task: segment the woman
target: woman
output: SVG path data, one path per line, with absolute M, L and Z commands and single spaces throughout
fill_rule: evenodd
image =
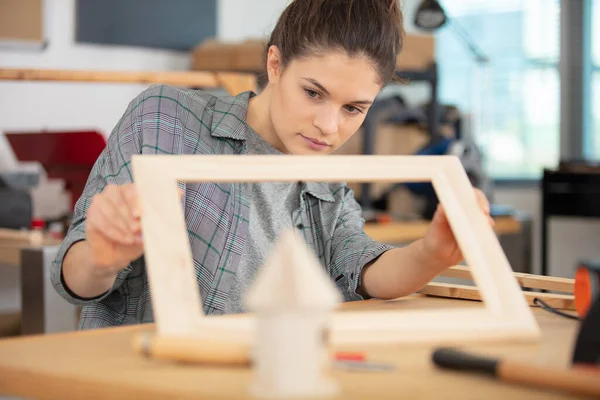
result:
M 83 306 L 80 329 L 153 321 L 152 311 L 144 260 L 136 193 L 130 169 L 130 157 L 135 154 L 328 154 L 334 152 L 359 129 L 371 104 L 384 85 L 392 79 L 402 40 L 402 15 L 396 0 L 296 0 L 286 8 L 273 31 L 266 53 L 266 73 L 259 94 L 248 92 L 235 96 L 215 97 L 204 92 L 164 86 L 153 86 L 133 100 L 110 136 L 106 148 L 97 160 L 83 194 L 76 204 L 74 219 L 53 266 L 52 280 L 58 292 L 69 301 Z M 243 312 L 242 298 L 281 230 L 293 226 L 302 231 L 306 240 L 347 301 L 370 297 L 393 298 L 407 295 L 417 290 L 444 269 L 459 262 L 462 257 L 442 210 L 438 209 L 425 237 L 405 247 L 395 248 L 375 242 L 364 234 L 360 208 L 351 190 L 345 184 L 295 183 L 231 184 L 181 184 L 182 200 L 204 312 L 211 314 Z M 483 211 L 489 212 L 489 205 L 478 191 Z

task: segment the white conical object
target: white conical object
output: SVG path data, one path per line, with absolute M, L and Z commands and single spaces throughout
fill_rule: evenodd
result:
M 254 283 L 245 298 L 245 305 L 252 311 L 270 311 L 291 309 L 300 310 L 325 310 L 334 308 L 342 299 L 340 292 L 325 271 L 314 254 L 308 247 L 303 239 L 291 229 L 283 232 L 265 263 L 260 270 Z
M 341 300 L 340 293 L 303 240 L 292 231 L 286 231 L 281 236 L 245 300 L 247 307 L 258 314 L 255 346 L 253 355 L 255 379 L 251 392 L 256 397 L 275 399 L 317 397 L 326 397 L 334 395 L 338 392 L 338 386 L 325 376 L 328 353 L 327 335 L 329 315 L 332 310 Z

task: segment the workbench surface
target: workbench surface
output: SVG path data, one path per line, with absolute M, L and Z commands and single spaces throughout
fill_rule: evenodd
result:
M 133 353 L 132 340 L 138 332 L 154 330 L 154 324 L 142 325 L 99 330 L 24 337 L 0 340 L 0 395 L 19 396 L 35 399 L 150 399 L 249 398 L 248 388 L 252 380 L 251 370 L 242 368 L 221 368 L 183 365 L 143 358 Z M 442 398 L 463 399 L 570 399 L 564 394 L 509 385 L 484 376 L 438 370 L 431 362 L 432 345 L 406 345 L 353 347 L 341 349 L 363 351 L 372 362 L 392 362 L 396 367 L 395 371 L 377 372 L 361 372 L 333 369 L 332 376 L 341 386 L 340 399 L 438 399 Z M 542 330 L 542 339 L 535 343 L 492 343 L 464 346 L 467 351 L 557 367 L 565 367 L 569 364 L 578 326 L 576 321 L 555 315 L 538 308 L 532 308 Z M 372 300 L 342 304 L 340 312 L 347 310 L 420 309 L 464 307 L 483 307 L 480 302 L 436 298 L 415 295 L 399 300 L 389 301 Z

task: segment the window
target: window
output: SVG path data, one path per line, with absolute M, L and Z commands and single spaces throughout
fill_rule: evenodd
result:
M 559 75 L 560 39 L 560 0 L 444 0 L 443 5 L 450 18 L 450 22 L 436 33 L 436 48 L 440 74 L 440 102 L 456 105 L 463 113 L 471 116 L 472 132 L 484 155 L 484 168 L 491 177 L 498 179 L 525 179 L 540 178 L 543 167 L 555 167 L 559 158 L 560 134 L 560 79 Z M 469 48 L 468 42 L 473 42 L 489 59 L 488 63 L 478 62 L 474 53 Z
M 591 157 L 596 160 L 600 159 L 600 0 L 594 0 L 592 4 L 592 17 L 591 30 L 592 68 L 591 98 L 592 118 L 592 138 L 591 143 L 593 150 Z

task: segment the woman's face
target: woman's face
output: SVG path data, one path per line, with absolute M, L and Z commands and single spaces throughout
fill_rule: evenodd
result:
M 309 57 L 291 61 L 285 69 L 277 68 L 278 51 L 274 50 L 269 53 L 269 81 L 272 91 L 270 109 L 270 117 L 273 128 L 282 145 L 284 153 L 310 155 L 327 154 L 332 153 L 348 140 L 360 127 L 370 106 L 381 89 L 378 74 L 366 58 L 361 57 L 351 58 L 339 52 L 332 52 L 326 55 Z

